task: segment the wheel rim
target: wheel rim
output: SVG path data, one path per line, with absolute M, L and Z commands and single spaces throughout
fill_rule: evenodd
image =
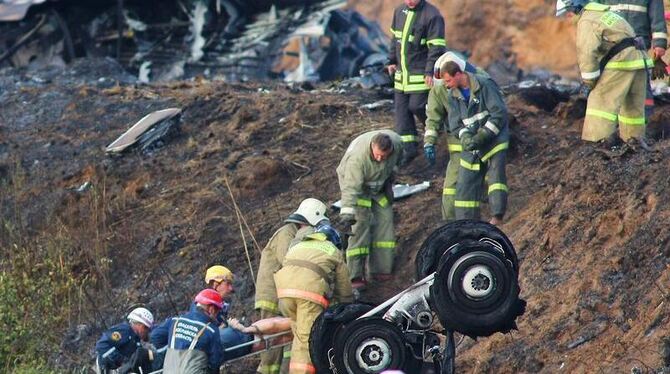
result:
M 406 348 L 402 331 L 395 325 L 379 317 L 369 317 L 353 321 L 342 330 L 337 339 L 335 350 L 335 363 L 339 373 L 359 374 L 380 373 L 390 369 L 398 369 L 404 367 L 406 360 Z
M 391 362 L 392 358 L 392 351 L 390 346 L 385 340 L 378 338 L 371 338 L 363 341 L 356 349 L 356 361 L 359 367 L 366 372 L 375 373 L 387 368 Z
M 457 300 L 463 310 L 469 310 L 476 313 L 480 313 L 490 308 L 496 308 L 494 307 L 505 299 L 500 297 L 504 294 L 505 280 L 503 260 L 497 258 L 493 254 L 482 251 L 475 251 L 464 255 L 454 262 L 449 271 L 446 284 L 453 300 Z
M 494 288 L 494 277 L 491 270 L 488 266 L 480 265 L 476 265 L 467 269 L 463 277 L 462 285 L 464 293 L 469 297 L 476 299 L 485 298 L 493 292 Z

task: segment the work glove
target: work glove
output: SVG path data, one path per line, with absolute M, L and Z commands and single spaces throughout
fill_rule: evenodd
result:
M 392 204 L 394 200 L 393 186 L 395 177 L 396 176 L 392 175 L 388 178 L 387 178 L 383 186 L 384 192 L 389 204 Z
M 472 143 L 474 147 L 474 149 L 483 149 L 490 141 L 493 137 L 493 134 L 489 131 L 483 128 L 480 128 L 477 132 L 472 138 Z
M 139 369 L 142 369 L 142 372 L 150 372 L 152 368 L 153 352 L 151 352 L 146 348 L 142 347 L 138 347 L 128 360 L 117 370 L 120 374 L 141 372 Z
M 583 97 L 588 98 L 589 94 L 590 94 L 591 90 L 587 85 L 581 84 L 579 90 L 579 94 L 585 96 Z
M 461 135 L 460 140 L 462 146 L 465 151 L 471 151 L 475 149 L 475 146 L 473 142 L 473 136 L 470 132 L 466 132 Z
M 424 157 L 428 163 L 432 166 L 436 163 L 436 157 L 435 148 L 434 144 L 427 143 L 425 144 L 424 145 Z
M 598 80 L 588 79 L 583 79 L 582 81 L 582 85 L 588 87 L 589 90 L 593 90 L 595 88 L 597 81 Z
M 660 60 L 662 59 L 658 59 L 654 61 L 654 65 L 652 69 L 651 75 L 652 79 L 660 79 L 664 78 L 668 76 L 667 66 L 664 61 Z
M 345 213 L 340 215 L 340 220 L 343 226 L 342 231 L 344 233 L 351 233 L 352 231 L 352 227 L 356 222 L 355 216 L 352 214 Z

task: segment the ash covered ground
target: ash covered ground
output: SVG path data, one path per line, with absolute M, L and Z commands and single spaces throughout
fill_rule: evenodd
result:
M 24 248 L 41 248 L 31 259 L 33 276 L 44 276 L 46 286 L 59 268 L 79 286 L 61 301 L 66 314 L 49 326 L 43 353 L 52 367 L 66 371 L 80 370 L 93 364 L 93 344 L 103 329 L 119 321 L 134 304 L 145 303 L 160 320 L 186 308 L 191 297 L 203 286 L 202 277 L 208 264 L 223 262 L 238 274 L 232 315 L 251 318 L 254 292 L 247 254 L 256 270 L 261 246 L 304 197 L 313 196 L 331 203 L 339 198 L 335 169 L 347 145 L 357 134 L 372 129 L 393 127 L 391 106 L 371 111 L 360 106 L 387 98 L 378 91 L 345 88 L 332 84 L 300 87 L 274 83 L 230 84 L 199 79 L 161 84 L 138 85 L 111 59 L 82 60 L 68 67 L 32 71 L 5 69 L 0 73 L 0 166 L 3 267 L 26 253 Z M 509 89 L 506 98 L 512 117 L 512 146 L 509 159 L 510 210 L 503 228 L 515 245 L 520 259 L 521 296 L 528 301 L 527 313 L 518 320 L 519 331 L 474 341 L 465 337 L 458 346 L 457 367 L 460 372 L 626 372 L 635 367 L 644 372 L 668 371 L 670 255 L 670 195 L 670 143 L 663 138 L 670 106 L 660 105 L 652 119 L 653 151 L 645 151 L 632 144 L 612 149 L 579 141 L 585 101 L 574 96 L 563 102 L 550 91 Z M 399 252 L 394 281 L 362 294 L 365 301 L 379 302 L 414 282 L 414 255 L 429 232 L 441 225 L 439 205 L 446 154 L 443 143 L 436 167 L 430 168 L 420 157 L 400 173 L 399 183 L 431 182 L 431 190 L 395 203 Z M 103 148 L 148 112 L 168 107 L 183 108 L 180 134 L 148 155 L 132 152 L 116 157 L 106 156 Z M 255 237 L 246 236 L 243 243 L 234 205 L 238 205 Z M 26 319 L 38 321 L 53 308 L 45 304 L 26 311 Z M 256 362 L 252 358 L 232 369 L 251 373 Z M 51 253 L 45 249 L 58 238 L 63 245 Z M 29 300 L 31 295 L 18 289 L 20 300 Z

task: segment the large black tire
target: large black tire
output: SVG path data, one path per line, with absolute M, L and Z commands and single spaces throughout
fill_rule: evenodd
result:
M 355 320 L 341 330 L 336 340 L 335 349 L 335 363 L 338 373 L 359 374 L 380 373 L 387 370 L 402 370 L 411 362 L 402 331 L 395 325 L 377 316 Z
M 504 253 L 506 258 L 511 261 L 514 271 L 518 273 L 519 269 L 517 256 L 512 244 L 508 238 L 500 229 L 495 226 L 485 222 L 472 220 L 460 220 L 448 223 L 434 231 L 423 243 L 417 255 L 415 264 L 417 279 L 422 279 L 436 270 L 441 257 L 446 252 L 456 244 L 461 243 L 485 241 L 491 241 L 497 244 L 501 248 Z
M 315 321 L 310 332 L 309 347 L 311 360 L 317 371 L 317 374 L 322 374 L 331 373 L 328 356 L 329 350 L 335 346 L 335 340 L 342 327 L 374 308 L 371 305 L 359 303 L 353 304 L 339 304 L 329 307 L 320 314 Z
M 501 250 L 491 243 L 475 241 L 467 241 L 454 245 L 442 255 L 437 267 L 435 280 L 430 289 L 432 307 L 436 310 L 443 327 L 473 337 L 488 336 L 497 332 L 505 333 L 516 327 L 515 319 L 525 311 L 525 301 L 518 298 L 520 292 L 516 271 L 513 264 Z

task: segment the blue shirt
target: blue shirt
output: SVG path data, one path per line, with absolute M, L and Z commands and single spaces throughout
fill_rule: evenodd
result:
M 206 353 L 208 358 L 208 366 L 212 369 L 217 371 L 223 362 L 223 349 L 220 341 L 219 330 L 215 323 L 200 309 L 193 304 L 189 312 L 179 317 L 173 317 L 167 319 L 152 331 L 150 338 L 151 343 L 158 349 L 158 353 L 165 352 L 172 343 L 174 333 L 174 344 L 171 348 L 179 350 L 188 350 L 194 339 L 198 339 L 194 349 L 200 350 Z
M 469 88 L 459 88 L 459 90 L 463 96 L 466 102 L 469 102 L 470 100 L 470 92 L 471 92 Z
M 102 337 L 97 342 L 95 348 L 98 359 L 98 363 L 101 368 L 110 369 L 115 369 L 122 365 L 124 361 L 130 358 L 140 345 L 141 339 L 132 329 L 128 321 L 114 326 L 103 333 Z

